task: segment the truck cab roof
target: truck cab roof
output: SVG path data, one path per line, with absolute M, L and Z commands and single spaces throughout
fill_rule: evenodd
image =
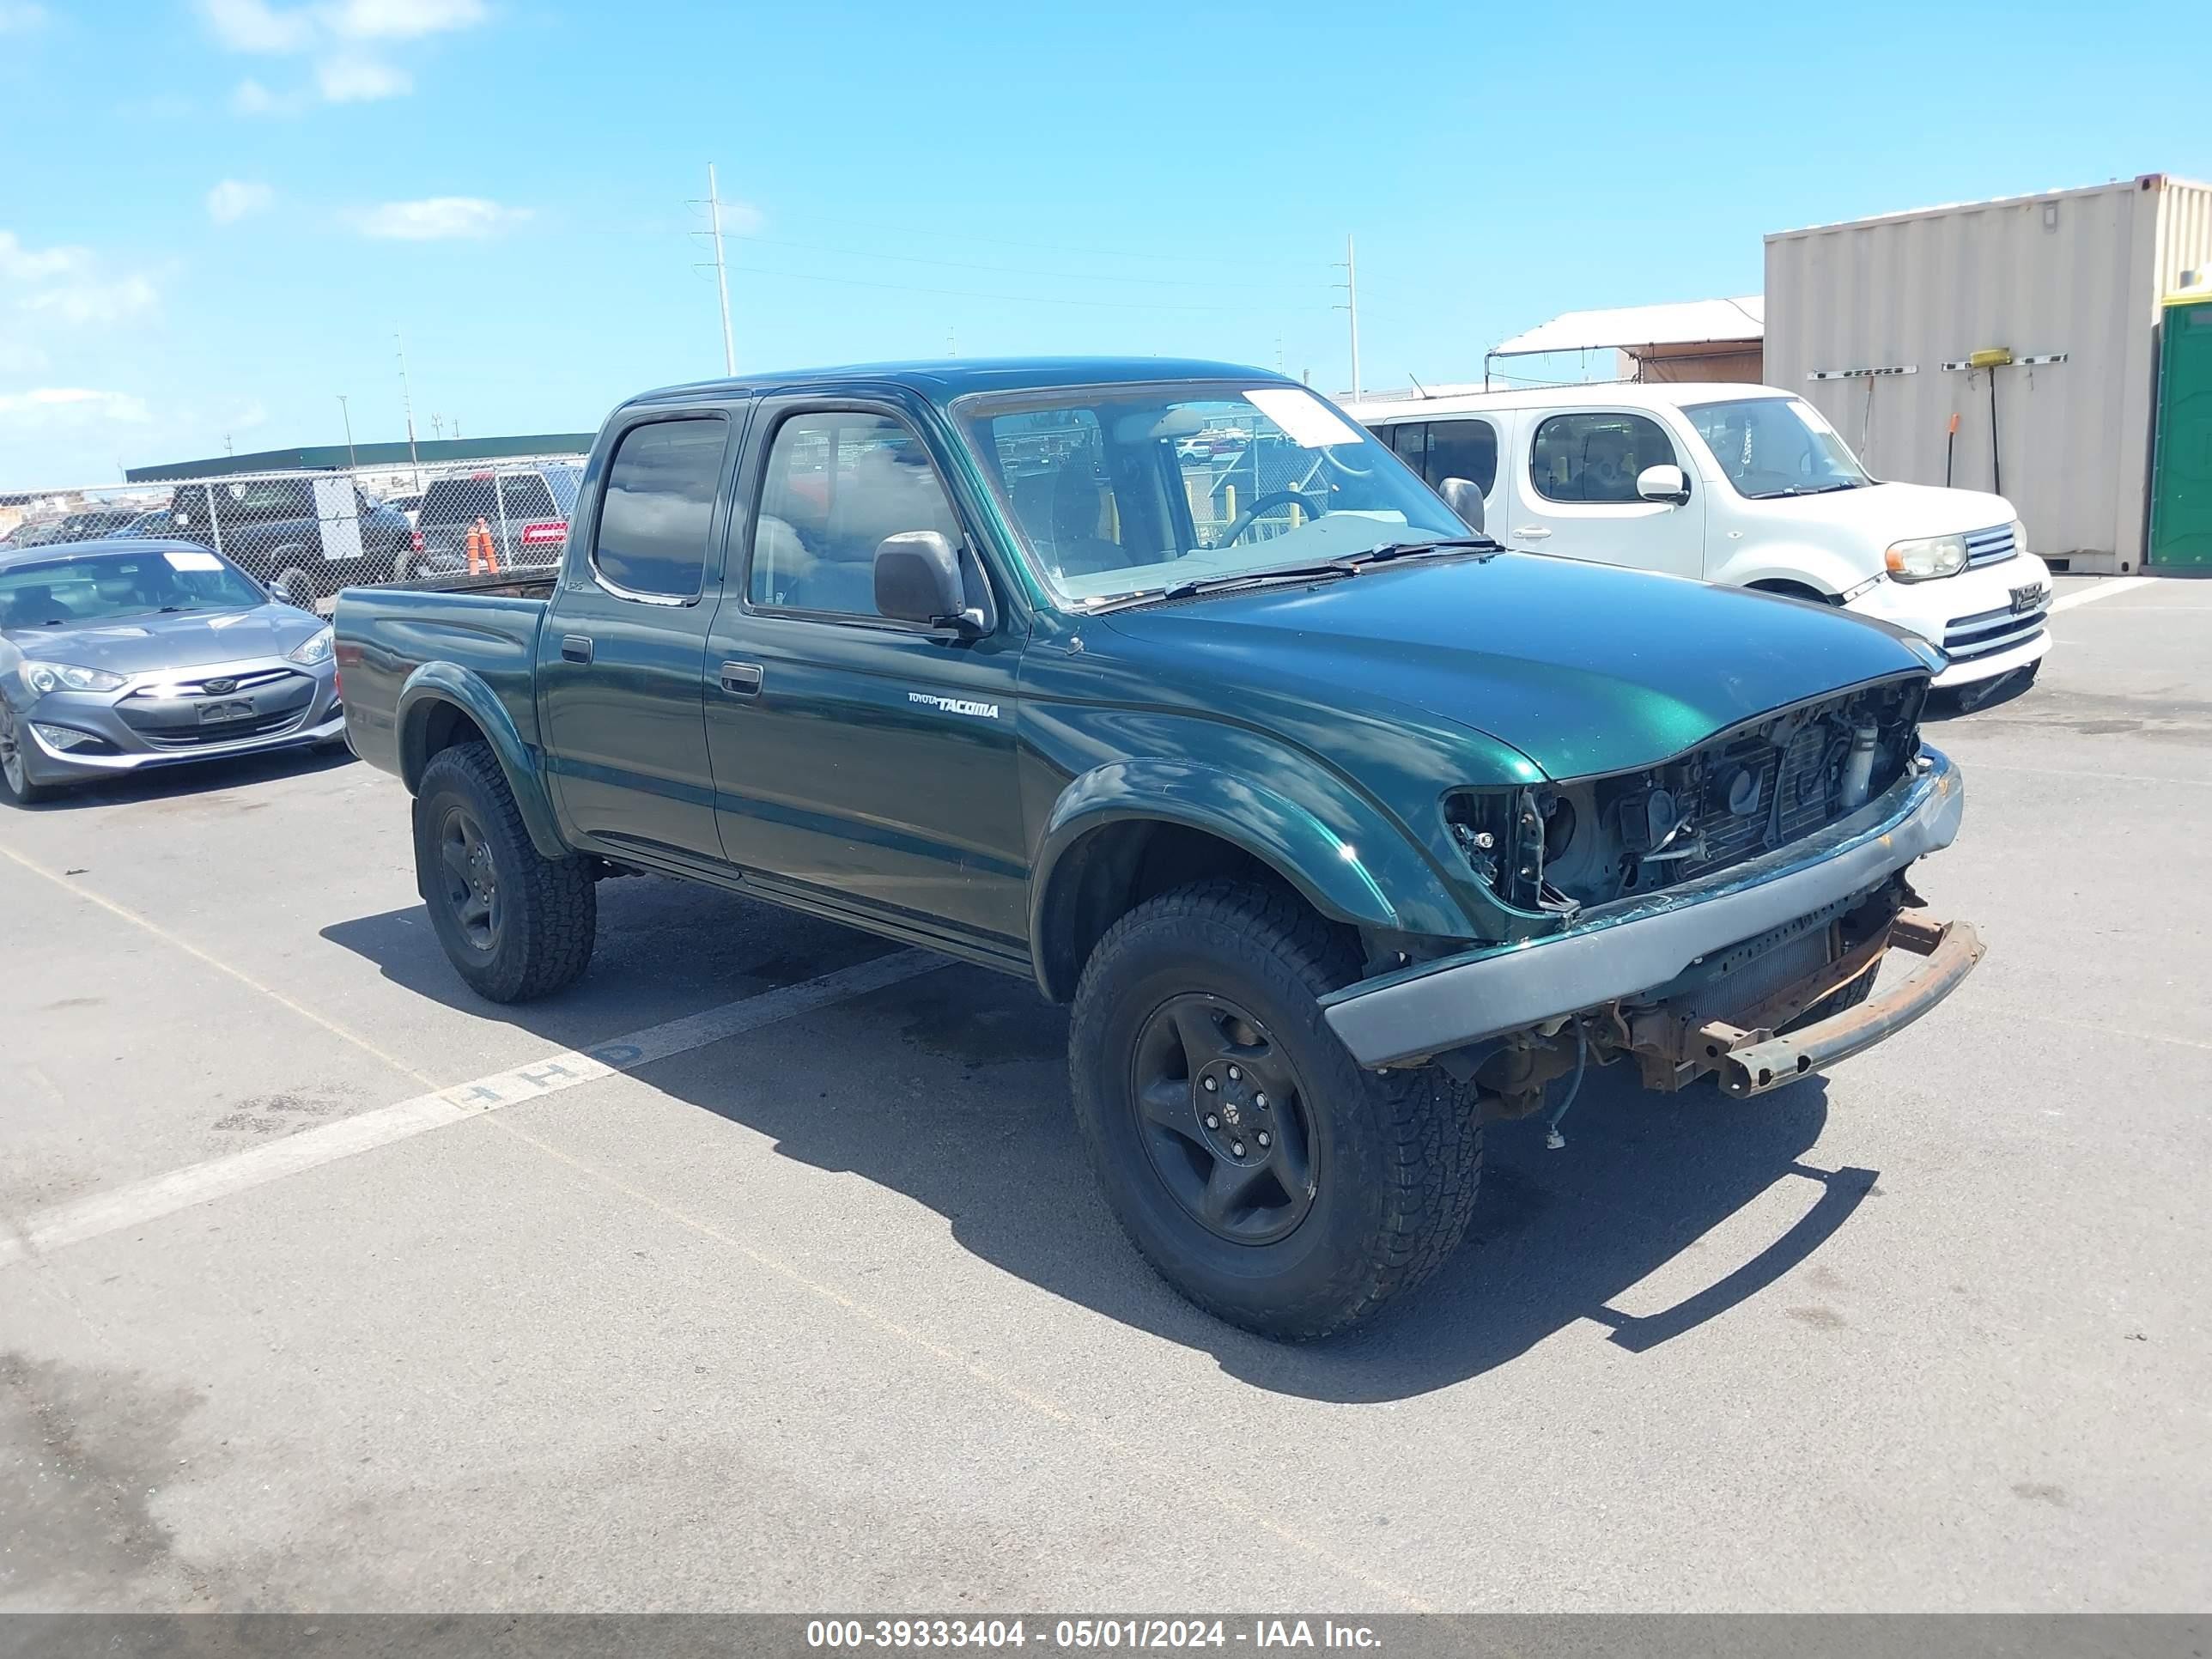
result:
M 829 384 L 900 387 L 939 406 L 979 391 L 1008 392 L 1068 386 L 1182 380 L 1231 380 L 1269 384 L 1297 384 L 1278 372 L 1214 361 L 1135 356 L 1042 356 L 994 359 L 927 360 L 855 364 L 772 372 L 688 383 L 655 389 L 629 399 L 624 408 L 815 387 Z

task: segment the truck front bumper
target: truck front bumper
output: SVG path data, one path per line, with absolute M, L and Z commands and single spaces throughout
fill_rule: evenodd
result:
M 1917 858 L 1951 843 L 1964 812 L 1964 780 L 1948 759 L 1930 749 L 1882 796 L 1824 830 L 1766 856 L 1651 896 L 1604 908 L 1568 933 L 1510 945 L 1486 946 L 1355 983 L 1322 1000 L 1327 1023 L 1360 1065 L 1380 1067 L 1437 1054 L 1661 989 L 1705 957 L 1869 892 Z M 1934 963 L 1911 983 L 1923 986 L 1911 1012 L 1818 1064 L 1857 1051 L 1942 1000 L 1965 974 L 1932 980 Z M 1777 1041 L 1803 1051 L 1816 1027 Z

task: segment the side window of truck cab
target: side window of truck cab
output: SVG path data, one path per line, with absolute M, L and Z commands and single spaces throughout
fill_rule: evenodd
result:
M 884 538 L 909 531 L 937 531 L 957 547 L 963 539 L 958 520 L 921 440 L 901 422 L 888 415 L 857 410 L 819 410 L 795 413 L 777 428 L 766 463 L 748 579 L 748 599 L 755 608 L 874 617 L 874 555 Z

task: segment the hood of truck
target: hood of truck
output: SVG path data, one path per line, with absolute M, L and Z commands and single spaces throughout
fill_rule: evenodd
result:
M 1899 630 L 1825 606 L 1691 580 L 1538 556 L 1504 554 L 1486 557 L 1439 557 L 1369 568 L 1358 575 L 1110 613 L 1100 618 L 1186 683 L 1208 686 L 1221 708 L 1235 711 L 1240 680 L 1279 696 L 1293 684 L 1316 705 L 1414 707 L 1516 749 L 1555 781 L 1602 775 L 1660 763 L 1750 717 L 1853 686 L 1939 665 L 1934 649 Z

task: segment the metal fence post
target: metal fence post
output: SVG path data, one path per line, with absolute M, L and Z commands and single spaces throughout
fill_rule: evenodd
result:
M 208 522 L 213 542 L 213 550 L 221 557 L 223 553 L 222 544 L 216 505 L 218 489 L 212 481 L 203 486 L 208 508 Z
M 502 562 L 508 567 L 519 562 L 520 555 L 515 544 L 511 540 L 504 500 L 503 480 L 495 462 L 492 469 L 492 486 L 499 522 L 499 547 Z

